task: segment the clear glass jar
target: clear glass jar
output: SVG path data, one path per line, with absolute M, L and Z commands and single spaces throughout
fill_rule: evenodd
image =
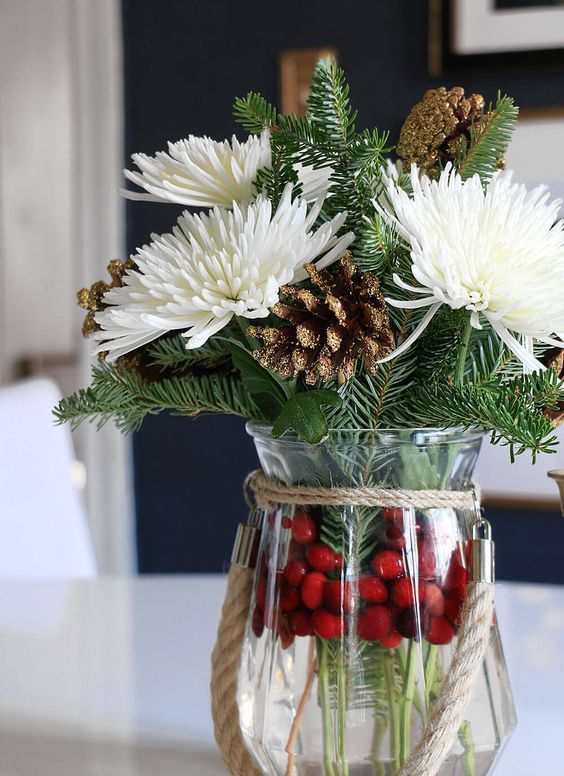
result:
M 392 776 L 402 765 L 421 736 L 451 660 L 456 640 L 457 623 L 465 593 L 467 544 L 473 513 L 450 508 L 414 509 L 354 507 L 292 507 L 283 504 L 263 515 L 261 540 L 239 680 L 240 719 L 246 743 L 267 775 Z M 481 434 L 451 430 L 333 431 L 321 445 L 311 446 L 289 436 L 274 440 L 268 426 L 250 423 L 247 430 L 253 436 L 264 473 L 287 484 L 298 485 L 460 490 L 469 488 L 481 443 Z M 496 622 L 494 621 L 487 655 L 456 744 L 440 771 L 441 776 L 483 776 L 490 771 L 517 721 Z

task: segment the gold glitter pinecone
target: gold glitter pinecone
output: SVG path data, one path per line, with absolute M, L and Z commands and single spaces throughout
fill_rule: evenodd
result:
M 470 126 L 482 117 L 484 106 L 484 97 L 479 94 L 473 94 L 466 98 L 462 87 L 454 87 L 448 91 L 445 87 L 426 91 L 421 101 L 413 107 L 401 130 L 397 150 L 398 155 L 408 168 L 414 161 L 422 171 L 432 177 L 447 161 L 456 159 L 466 146 L 470 138 Z
M 564 380 L 564 349 L 554 348 L 547 351 L 543 356 L 542 361 L 547 367 L 555 370 L 559 378 Z M 564 402 L 560 402 L 557 408 L 554 410 L 545 409 L 544 412 L 552 421 L 554 426 L 558 427 L 564 424 Z
M 95 322 L 95 313 L 102 310 L 107 306 L 103 300 L 104 295 L 113 287 L 123 286 L 123 278 L 127 270 L 132 269 L 136 265 L 131 259 L 124 262 L 118 259 L 113 259 L 108 266 L 108 271 L 112 280 L 109 284 L 104 281 L 97 281 L 89 288 L 83 288 L 77 292 L 77 301 L 80 307 L 88 311 L 83 323 L 82 330 L 83 336 L 87 337 L 100 329 L 99 325 Z
M 272 312 L 286 323 L 279 327 L 250 326 L 247 332 L 265 344 L 253 352 L 255 359 L 265 368 L 289 378 L 303 374 L 307 384 L 315 384 L 318 380 L 326 381 L 337 375 L 339 385 L 353 377 L 357 360 L 361 355 L 368 371 L 375 374 L 378 360 L 392 351 L 394 340 L 384 298 L 380 290 L 378 277 L 370 273 L 360 271 L 348 253 L 338 263 L 336 273 L 326 270 L 318 271 L 313 263 L 305 266 L 315 291 L 285 285 L 281 290 L 284 299 L 273 307 Z

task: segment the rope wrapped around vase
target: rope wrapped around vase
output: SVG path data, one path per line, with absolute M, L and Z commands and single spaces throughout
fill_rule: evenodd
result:
M 253 491 L 257 507 L 265 510 L 275 504 L 433 508 L 444 507 L 474 510 L 476 517 L 472 530 L 470 573 L 455 653 L 423 736 L 395 776 L 436 776 L 455 742 L 474 684 L 483 662 L 490 635 L 494 605 L 494 576 L 493 547 L 489 524 L 481 515 L 478 496 L 475 491 L 419 490 L 396 490 L 377 488 L 326 488 L 289 486 L 268 477 L 261 470 L 250 474 L 245 483 Z M 241 732 L 237 696 L 238 674 L 252 590 L 254 570 L 250 567 L 257 530 L 254 524 L 241 524 L 238 532 L 215 646 L 212 655 L 211 695 L 215 737 L 227 767 L 234 776 L 263 776 L 263 772 L 256 763 L 247 749 Z

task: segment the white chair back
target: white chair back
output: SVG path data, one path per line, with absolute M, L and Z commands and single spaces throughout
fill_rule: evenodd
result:
M 46 578 L 91 577 L 96 575 L 96 565 L 82 496 L 72 479 L 72 469 L 75 456 L 70 432 L 67 426 L 55 426 L 52 410 L 60 397 L 56 384 L 46 379 L 35 379 L 0 388 L 0 578 Z

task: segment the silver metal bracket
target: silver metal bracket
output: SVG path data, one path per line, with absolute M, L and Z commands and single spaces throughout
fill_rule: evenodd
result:
M 469 574 L 471 582 L 482 582 L 492 584 L 495 582 L 495 545 L 492 539 L 492 534 L 490 522 L 484 518 L 481 515 L 474 523 L 472 527 L 472 537 L 470 543 Z

